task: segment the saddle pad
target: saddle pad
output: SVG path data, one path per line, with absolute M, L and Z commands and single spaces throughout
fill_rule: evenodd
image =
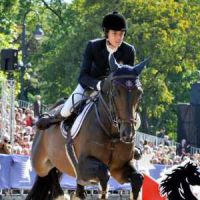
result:
M 76 137 L 79 131 L 86 116 L 91 107 L 92 107 L 93 103 L 94 102 L 91 102 L 87 104 L 83 110 L 76 119 L 72 126 L 71 130 L 70 130 L 72 138 L 73 140 Z M 64 129 L 63 126 L 63 121 L 61 124 L 61 130 L 62 134 L 66 139 L 67 137 L 67 133 Z

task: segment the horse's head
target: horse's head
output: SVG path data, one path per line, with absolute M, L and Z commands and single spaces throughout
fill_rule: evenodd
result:
M 197 165 L 191 162 L 188 162 L 185 166 L 185 170 L 187 178 L 187 180 L 189 184 L 194 186 L 195 185 L 199 185 L 200 187 L 200 168 L 198 169 Z
M 137 108 L 143 92 L 139 78 L 140 74 L 144 68 L 147 62 L 147 59 L 141 63 L 137 65 L 132 67 L 127 65 L 119 65 L 116 61 L 113 55 L 111 55 L 109 60 L 111 69 L 112 69 L 112 73 L 108 76 L 104 83 L 103 88 L 103 92 L 107 94 L 108 100 L 108 106 L 110 110 L 113 124 L 117 126 L 120 134 L 120 138 L 122 142 L 128 143 L 132 142 L 135 134 L 135 128 L 137 120 L 136 121 L 137 115 Z

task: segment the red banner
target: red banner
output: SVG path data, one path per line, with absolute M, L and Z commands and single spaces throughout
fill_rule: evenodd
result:
M 142 189 L 142 200 L 167 200 L 166 197 L 162 197 L 160 194 L 159 188 L 159 184 L 153 179 L 150 177 L 146 175 L 144 177 L 144 181 Z

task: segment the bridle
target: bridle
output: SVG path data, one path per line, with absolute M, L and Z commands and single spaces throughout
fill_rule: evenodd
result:
M 120 85 L 125 88 L 128 92 L 132 92 L 135 88 L 141 87 L 141 85 L 139 81 L 138 76 L 134 75 L 119 75 L 115 76 L 111 76 L 110 79 L 109 85 L 109 89 L 106 93 L 102 91 L 100 91 L 98 96 L 99 102 L 97 103 L 102 103 L 103 107 L 110 122 L 113 128 L 114 126 L 118 133 L 120 132 L 120 124 L 124 123 L 128 123 L 129 124 L 134 128 L 135 119 L 131 115 L 129 118 L 125 119 L 120 119 L 117 113 L 117 109 L 116 104 L 114 99 L 115 95 L 114 89 L 113 85 Z M 112 134 L 112 132 L 108 130 L 102 122 L 100 118 L 99 109 L 98 111 L 98 107 L 95 103 L 95 109 L 97 118 L 100 125 L 104 131 L 109 137 L 114 137 L 112 136 L 116 134 Z M 105 100 L 105 95 L 108 96 L 108 101 Z M 138 80 L 138 82 L 136 85 L 136 80 Z M 122 82 L 125 81 L 125 84 Z

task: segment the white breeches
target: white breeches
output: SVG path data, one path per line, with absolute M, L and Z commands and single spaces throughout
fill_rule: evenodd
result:
M 73 111 L 73 104 L 75 104 L 76 106 L 77 103 L 85 98 L 84 95 L 83 96 L 85 90 L 84 90 L 80 84 L 78 84 L 78 85 L 71 95 L 70 96 L 66 101 L 62 109 L 61 110 L 61 116 L 66 118 L 70 116 Z

